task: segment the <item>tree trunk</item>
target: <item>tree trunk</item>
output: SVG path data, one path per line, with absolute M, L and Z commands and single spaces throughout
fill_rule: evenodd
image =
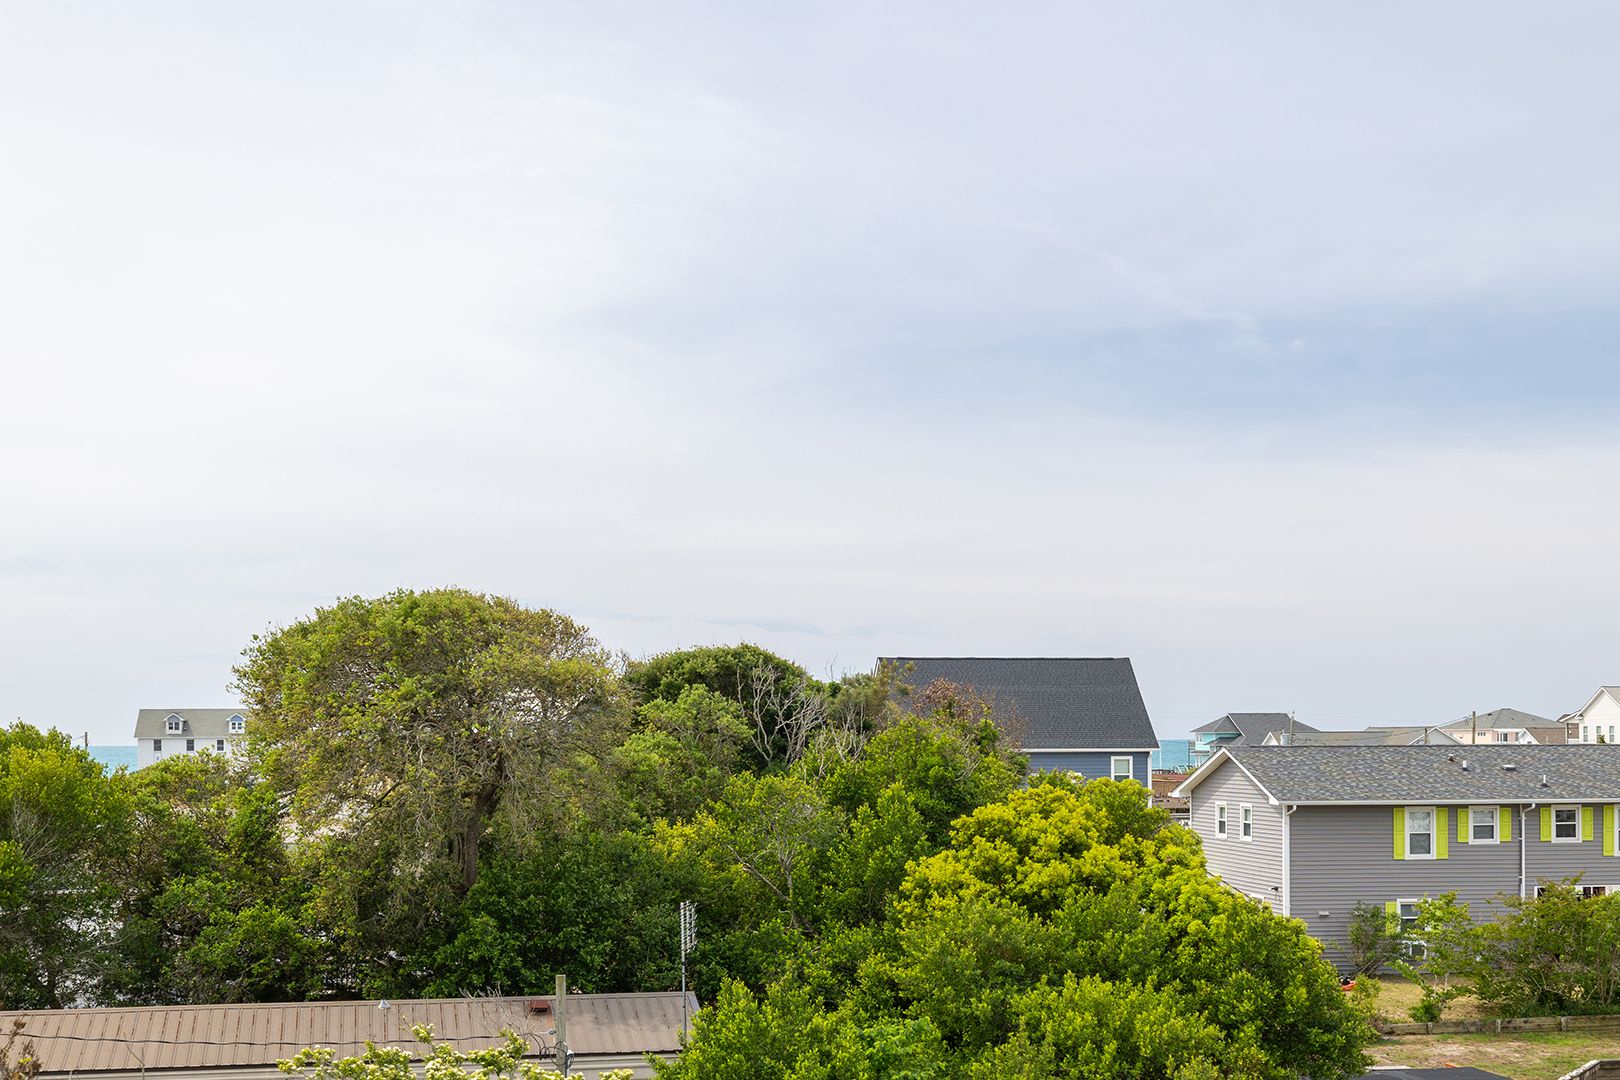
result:
M 479 847 L 482 835 L 499 802 L 499 790 L 487 788 L 477 793 L 474 797 L 459 846 L 459 852 L 465 890 L 470 892 L 477 880 Z

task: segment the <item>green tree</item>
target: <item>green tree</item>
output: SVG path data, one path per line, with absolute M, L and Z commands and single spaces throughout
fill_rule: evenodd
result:
M 105 933 L 112 893 L 104 869 L 107 851 L 127 829 L 127 802 L 102 767 L 60 731 L 43 732 L 25 723 L 0 728 L 0 1001 L 8 1008 L 59 1008 L 90 992 Z
M 613 659 L 584 628 L 560 614 L 454 588 L 419 593 L 402 590 L 376 599 L 350 598 L 252 642 L 236 670 L 236 688 L 253 713 L 248 746 L 251 765 L 289 799 L 294 824 L 320 862 L 317 910 L 370 972 L 444 920 L 477 881 L 482 843 L 498 821 L 519 837 L 551 812 L 547 773 L 556 764 L 603 753 L 617 740 L 621 696 Z
M 434 1043 L 432 1026 L 418 1025 L 411 1029 L 418 1043 L 429 1048 L 418 1053 L 406 1048 L 378 1046 L 369 1042 L 362 1054 L 339 1058 L 331 1048 L 307 1047 L 277 1065 L 283 1073 L 305 1075 L 311 1080 L 416 1080 L 421 1076 L 475 1080 L 584 1080 L 582 1073 L 565 1076 L 561 1072 L 524 1059 L 532 1049 L 522 1036 L 503 1030 L 500 1044 L 477 1050 L 461 1050 L 447 1042 Z M 602 1071 L 597 1080 L 630 1080 L 632 1073 L 628 1068 Z
M 112 947 L 106 950 L 96 998 L 111 1005 L 290 1000 L 322 992 L 327 942 L 303 911 L 310 889 L 290 856 L 281 803 L 274 791 L 228 759 L 210 754 L 174 756 L 123 778 L 131 823 L 107 870 L 116 893 Z
M 1506 895 L 1498 898 L 1505 911 L 1501 918 L 1481 925 L 1472 939 L 1477 948 L 1477 963 L 1473 969 L 1476 994 L 1508 1015 L 1607 1013 L 1620 1009 L 1620 895 L 1584 896 L 1577 878 L 1561 881 L 1542 881 L 1535 899 Z

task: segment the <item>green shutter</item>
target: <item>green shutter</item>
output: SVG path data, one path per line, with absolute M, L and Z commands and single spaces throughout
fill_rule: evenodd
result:
M 1590 841 L 1593 836 L 1593 809 L 1591 805 L 1582 805 L 1581 810 L 1581 841 Z
M 1543 805 L 1541 809 L 1541 841 L 1550 842 L 1553 836 L 1552 809 L 1550 805 Z
M 1499 838 L 1501 842 L 1509 842 L 1512 838 L 1512 815 L 1513 807 L 1501 806 L 1498 809 L 1498 818 Z
M 1398 901 L 1390 900 L 1385 903 L 1386 916 L 1395 920 L 1398 927 L 1399 911 Z
M 1394 860 L 1404 860 L 1406 856 L 1405 835 L 1405 808 L 1397 806 L 1393 811 L 1393 821 L 1394 831 L 1393 842 Z
M 1467 807 L 1460 807 L 1458 811 L 1457 826 L 1457 843 L 1465 844 L 1469 843 L 1470 837 L 1469 832 L 1471 824 L 1471 809 Z
M 1435 811 L 1434 833 L 1435 839 L 1435 858 L 1443 860 L 1448 858 L 1449 807 L 1437 807 Z
M 1604 805 L 1603 826 L 1603 855 L 1613 857 L 1616 853 L 1615 847 L 1616 831 L 1616 807 L 1612 804 Z

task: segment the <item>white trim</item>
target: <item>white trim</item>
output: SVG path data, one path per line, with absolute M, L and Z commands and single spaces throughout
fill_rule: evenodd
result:
M 1501 827 L 1501 804 L 1492 804 L 1488 805 L 1472 805 L 1460 808 L 1467 816 L 1467 844 L 1478 844 L 1487 845 L 1500 843 Z M 1483 811 L 1487 810 L 1491 812 L 1493 825 L 1492 830 L 1492 836 L 1488 839 L 1480 839 L 1475 837 L 1473 815 L 1476 810 Z
M 1170 793 L 1173 797 L 1185 797 L 1205 779 L 1207 774 L 1223 760 L 1230 760 L 1266 798 L 1269 804 L 1273 806 L 1281 805 L 1278 799 L 1269 792 L 1225 747 L 1218 749 L 1185 781 Z
M 1111 755 L 1109 763 L 1109 776 L 1111 780 L 1120 780 L 1116 763 L 1122 761 L 1126 763 L 1124 779 L 1129 780 L 1135 780 L 1134 771 L 1134 756 L 1130 754 Z
M 1238 839 L 1242 842 L 1253 842 L 1253 808 L 1252 804 L 1240 804 L 1239 834 Z
M 1575 803 L 1555 803 L 1550 808 L 1551 833 L 1550 841 L 1554 843 L 1582 843 L 1581 833 L 1582 819 L 1581 804 Z M 1559 837 L 1558 832 L 1559 823 L 1558 816 L 1559 810 L 1572 810 L 1574 814 L 1574 823 L 1575 835 L 1571 837 Z
M 1440 828 L 1436 805 L 1408 805 L 1403 816 L 1405 860 L 1437 860 Z M 1413 853 L 1411 839 L 1415 834 L 1411 827 L 1413 811 L 1425 812 L 1429 814 L 1430 827 L 1428 831 L 1430 841 L 1428 853 Z
M 1230 837 L 1229 818 L 1227 811 L 1229 805 L 1225 802 L 1215 802 L 1215 837 L 1225 839 Z
M 1148 748 L 1088 747 L 1080 748 L 1061 748 L 1033 747 L 1025 745 L 1019 749 L 1024 753 L 1077 753 L 1122 754 L 1150 753 L 1160 747 Z
M 1282 881 L 1280 889 L 1282 909 L 1281 914 L 1286 917 L 1291 916 L 1291 817 L 1295 807 L 1290 805 L 1283 808 L 1282 827 Z

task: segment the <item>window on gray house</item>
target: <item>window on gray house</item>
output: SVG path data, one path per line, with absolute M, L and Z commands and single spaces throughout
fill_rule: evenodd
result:
M 1580 808 L 1576 806 L 1555 806 L 1553 810 L 1553 841 L 1558 842 L 1574 842 L 1580 840 Z
M 187 752 L 193 752 L 195 749 L 195 739 L 187 739 L 185 748 Z

